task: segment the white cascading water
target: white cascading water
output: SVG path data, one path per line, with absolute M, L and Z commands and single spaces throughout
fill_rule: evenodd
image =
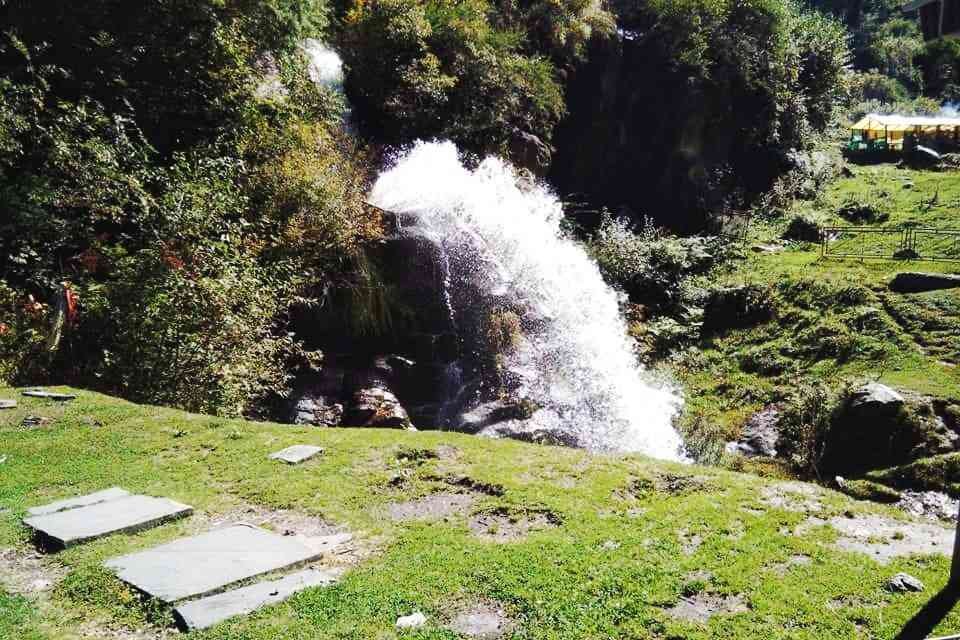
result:
M 445 276 L 446 286 L 457 288 L 466 279 L 476 300 L 458 303 L 488 305 L 490 300 L 509 300 L 511 308 L 522 309 L 524 334 L 519 344 L 507 354 L 503 365 L 516 383 L 515 396 L 530 400 L 538 409 L 527 423 L 527 429 L 573 433 L 582 446 L 601 451 L 635 451 L 666 459 L 682 459 L 681 441 L 671 423 L 681 401 L 672 391 L 652 384 L 634 358 L 633 344 L 620 313 L 618 294 L 604 283 L 598 268 L 582 248 L 561 232 L 562 209 L 558 200 L 545 188 L 520 178 L 511 166 L 496 158 L 488 158 L 474 171 L 461 164 L 455 144 L 421 142 L 378 178 L 372 190 L 371 203 L 413 220 L 412 230 L 440 246 L 453 277 Z M 464 310 L 450 308 L 451 315 Z

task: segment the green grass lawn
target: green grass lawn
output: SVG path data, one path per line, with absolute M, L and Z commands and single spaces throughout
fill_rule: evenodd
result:
M 0 546 L 21 558 L 34 553 L 20 519 L 28 506 L 116 485 L 193 504 L 198 512 L 191 518 L 134 535 L 119 535 L 75 547 L 39 561 L 64 577 L 46 595 L 12 593 L 11 577 L 0 572 L 0 639 L 80 638 L 93 629 L 156 631 L 166 616 L 145 605 L 99 565 L 109 557 L 146 548 L 210 526 L 211 519 L 251 507 L 291 510 L 349 528 L 369 553 L 336 587 L 306 591 L 288 602 L 192 636 L 207 639 L 393 638 L 395 618 L 420 609 L 430 618 L 425 629 L 399 635 L 412 638 L 456 638 L 442 626 L 460 603 L 492 600 L 502 604 L 516 623 L 512 638 L 622 638 L 891 638 L 945 585 L 949 562 L 942 556 L 903 557 L 883 566 L 864 554 L 839 550 L 831 544 L 839 534 L 821 523 L 793 533 L 809 513 L 764 501 L 772 481 L 713 468 L 662 463 L 637 456 L 611 456 L 438 432 L 308 428 L 222 419 L 133 404 L 80 390 L 78 400 L 65 405 L 22 397 L 20 408 L 0 413 L 0 511 Z M 442 479 L 453 475 L 502 486 L 502 495 L 482 495 L 467 514 L 433 522 L 399 523 L 384 516 L 385 505 L 451 488 Z M 473 536 L 465 523 L 470 514 L 496 508 L 515 514 L 549 509 L 560 524 L 503 545 Z M 742 596 L 747 611 L 715 616 L 703 624 L 672 619 L 664 609 L 700 592 Z M 903 519 L 897 512 L 822 489 L 811 489 L 819 506 L 805 509 L 821 517 L 874 513 Z M 267 454 L 296 442 L 324 446 L 324 456 L 298 467 L 267 460 Z M 926 592 L 892 595 L 882 585 L 897 571 L 906 571 L 926 582 Z M 937 627 L 941 633 L 960 631 L 960 613 L 953 612 Z M 52 418 L 47 426 L 30 429 L 19 426 L 27 414 Z M 0 397 L 12 397 L 17 391 L 0 388 Z M 789 564 L 790 557 L 802 557 L 805 563 Z
M 776 307 L 773 319 L 757 326 L 726 331 L 695 344 L 684 356 L 675 358 L 665 367 L 682 382 L 686 395 L 684 424 L 703 429 L 721 439 L 735 439 L 746 420 L 764 405 L 782 400 L 802 381 L 818 381 L 837 386 L 844 381 L 877 380 L 904 391 L 944 398 L 960 398 L 960 288 L 912 295 L 890 292 L 887 285 L 897 273 L 905 271 L 960 273 L 960 263 L 913 260 L 844 259 L 823 257 L 818 244 L 790 242 L 777 252 L 753 252 L 749 247 L 777 242 L 793 216 L 807 211 L 824 224 L 851 224 L 838 214 L 847 201 L 869 202 L 889 218 L 868 227 L 889 228 L 910 224 L 960 229 L 960 172 L 918 171 L 885 164 L 853 167 L 854 175 L 834 181 L 814 201 L 798 201 L 784 217 L 757 220 L 751 227 L 745 254 L 718 278 L 723 286 L 750 285 L 771 291 Z M 850 291 L 858 291 L 856 302 L 836 304 Z

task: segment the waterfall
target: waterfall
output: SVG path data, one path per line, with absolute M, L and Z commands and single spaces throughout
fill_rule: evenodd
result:
M 475 350 L 480 342 L 465 333 L 480 326 L 482 314 L 507 308 L 519 319 L 520 337 L 497 361 L 512 397 L 528 402 L 534 409 L 531 417 L 523 422 L 525 429 L 572 434 L 581 446 L 600 451 L 635 451 L 666 459 L 681 459 L 681 441 L 671 423 L 681 401 L 671 390 L 654 385 L 638 363 L 620 311 L 618 294 L 604 283 L 597 267 L 581 246 L 565 236 L 560 227 L 563 209 L 549 189 L 519 177 L 512 167 L 497 158 L 487 158 L 474 171 L 464 167 L 452 142 L 418 144 L 378 178 L 371 192 L 371 203 L 402 215 L 404 234 L 415 234 L 437 245 L 448 264 L 442 265 L 446 300 L 452 310 L 462 342 Z

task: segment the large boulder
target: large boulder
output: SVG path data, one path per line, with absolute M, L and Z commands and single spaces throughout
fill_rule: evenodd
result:
M 868 471 L 903 465 L 919 459 L 951 452 L 957 449 L 958 435 L 950 429 L 936 410 L 935 405 L 929 398 L 906 396 L 885 385 L 870 383 L 855 390 L 837 413 L 823 443 L 824 451 L 821 467 L 823 472 L 855 477 Z
M 345 426 L 392 428 L 408 428 L 412 426 L 409 416 L 397 397 L 389 389 L 373 386 L 356 390 L 353 394 L 350 407 L 345 416 L 344 421 Z
M 320 371 L 304 375 L 297 380 L 290 398 L 289 421 L 295 424 L 306 424 L 320 426 L 337 426 L 341 424 L 344 408 L 342 400 L 345 373 L 342 368 L 331 366 L 324 366 Z
M 857 389 L 850 397 L 848 415 L 853 418 L 867 419 L 881 417 L 891 417 L 896 415 L 903 406 L 905 401 L 904 397 L 892 388 L 879 383 L 869 383 Z
M 898 293 L 913 293 L 954 288 L 960 288 L 960 275 L 917 272 L 903 272 L 897 274 L 888 285 L 891 290 Z

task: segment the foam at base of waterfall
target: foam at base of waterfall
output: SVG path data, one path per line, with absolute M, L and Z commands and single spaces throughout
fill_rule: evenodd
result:
M 413 232 L 441 243 L 457 277 L 451 278 L 452 288 L 468 280 L 471 299 L 459 300 L 457 313 L 469 313 L 472 308 L 501 305 L 505 295 L 513 309 L 522 309 L 524 332 L 519 344 L 505 355 L 503 363 L 515 382 L 514 396 L 530 399 L 540 410 L 526 427 L 573 433 L 580 444 L 595 450 L 637 451 L 661 458 L 681 459 L 681 441 L 671 422 L 681 402 L 674 392 L 651 383 L 635 359 L 634 347 L 620 313 L 618 294 L 604 283 L 598 268 L 582 247 L 561 233 L 562 205 L 548 189 L 520 178 L 510 165 L 496 158 L 485 159 L 476 170 L 467 170 L 459 160 L 456 146 L 448 142 L 419 143 L 376 180 L 370 199 L 377 206 L 404 214 L 415 221 Z

